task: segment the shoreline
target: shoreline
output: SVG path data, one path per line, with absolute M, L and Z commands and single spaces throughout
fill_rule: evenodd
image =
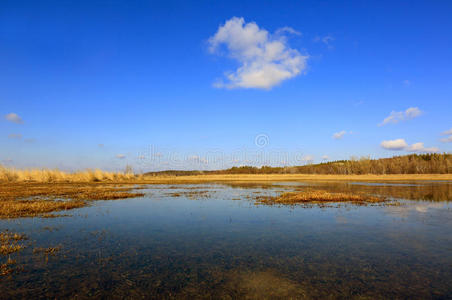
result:
M 293 181 L 356 181 L 379 182 L 438 181 L 452 181 L 452 174 L 398 174 L 376 175 L 372 174 L 360 175 L 331 175 L 309 174 L 223 174 L 221 175 L 193 175 L 171 176 L 145 176 L 134 179 L 120 180 L 75 181 L 67 180 L 45 181 L 36 181 L 32 180 L 26 181 L 0 181 L 0 186 L 36 184 L 72 184 L 76 185 L 85 184 L 118 184 L 122 185 L 135 184 L 178 184 L 191 183 L 224 182 L 270 182 Z

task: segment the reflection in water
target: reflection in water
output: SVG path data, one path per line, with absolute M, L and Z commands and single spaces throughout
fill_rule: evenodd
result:
M 1 298 L 72 298 L 76 297 L 157 298 L 273 299 L 334 298 L 452 298 L 452 196 L 452 184 L 430 182 L 419 184 L 308 183 L 245 184 L 151 185 L 147 191 L 149 197 L 116 201 L 97 201 L 94 206 L 80 209 L 73 217 L 50 219 L 21 219 L 0 221 L 0 230 L 8 229 L 28 235 L 35 248 L 61 247 L 52 255 L 33 253 L 32 247 L 27 248 L 15 258 L 23 270 L 0 279 Z M 254 206 L 255 196 L 273 196 L 282 192 L 298 190 L 303 188 L 320 189 L 330 191 L 371 193 L 399 199 L 400 205 L 359 207 L 351 205 L 342 207 Z

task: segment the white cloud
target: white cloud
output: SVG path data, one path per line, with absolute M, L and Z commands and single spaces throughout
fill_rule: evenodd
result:
M 343 130 L 343 131 L 338 132 L 334 133 L 332 137 L 334 138 L 332 139 L 342 139 L 347 132 Z
M 424 143 L 420 142 L 416 143 L 415 143 L 407 147 L 405 150 L 409 152 L 437 152 L 440 150 L 436 147 L 432 147 L 426 148 L 424 147 Z
M 126 155 L 122 154 L 118 154 L 117 153 L 116 158 L 121 159 L 125 159 L 126 157 Z
M 322 158 L 322 160 L 329 160 L 329 156 L 327 155 L 323 155 Z
M 430 147 L 428 148 L 424 147 L 424 143 L 420 142 L 412 144 L 413 145 L 408 145 L 404 139 L 396 139 L 394 140 L 390 140 L 384 141 L 381 143 L 381 147 L 388 150 L 399 151 L 403 150 L 409 152 L 439 152 L 439 149 L 436 147 Z
M 11 122 L 18 124 L 22 124 L 23 122 L 22 118 L 18 115 L 15 113 L 10 113 L 6 115 L 5 114 L 5 119 Z
M 404 139 L 395 139 L 397 140 L 392 140 L 384 141 L 381 143 L 381 147 L 388 150 L 401 150 L 405 149 L 408 145 Z
M 222 88 L 247 88 L 270 89 L 283 81 L 294 77 L 302 73 L 306 68 L 306 63 L 308 56 L 301 55 L 297 50 L 290 48 L 287 44 L 287 39 L 282 33 L 287 32 L 294 34 L 299 33 L 289 27 L 285 27 L 276 31 L 276 34 L 272 35 L 266 30 L 261 28 L 254 22 L 245 23 L 244 18 L 233 17 L 227 21 L 224 25 L 220 26 L 214 36 L 210 37 L 208 41 L 209 45 L 209 49 L 211 53 L 217 53 L 222 45 L 224 45 L 228 56 L 238 61 L 241 65 L 233 72 L 226 73 L 227 82 L 217 81 L 214 86 Z
M 379 124 L 379 126 L 383 126 L 391 123 L 394 124 L 401 122 L 399 121 L 404 121 L 408 120 L 413 119 L 421 115 L 422 115 L 422 111 L 417 107 L 410 107 L 404 111 L 396 112 L 397 111 L 392 111 L 389 116 L 384 119 L 382 123 Z

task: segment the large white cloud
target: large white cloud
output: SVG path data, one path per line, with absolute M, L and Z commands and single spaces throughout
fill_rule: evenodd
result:
M 17 114 L 15 113 L 10 113 L 6 115 L 5 114 L 5 119 L 11 122 L 19 124 L 22 124 L 23 122 L 22 118 Z
M 218 53 L 223 45 L 228 56 L 238 61 L 240 65 L 237 70 L 226 74 L 227 82 L 218 81 L 215 85 L 216 87 L 237 88 L 250 88 L 269 89 L 279 84 L 283 81 L 294 77 L 302 73 L 306 68 L 306 62 L 308 57 L 301 54 L 296 50 L 289 47 L 284 33 L 300 34 L 288 26 L 279 30 L 273 35 L 266 30 L 261 28 L 254 22 L 245 23 L 244 18 L 233 17 L 220 26 L 214 36 L 209 38 L 209 49 L 211 53 Z
M 424 147 L 424 143 L 420 142 L 412 144 L 413 145 L 408 145 L 404 139 L 397 139 L 393 140 L 389 140 L 381 142 L 381 147 L 388 150 L 399 151 L 403 150 L 409 152 L 425 152 L 423 153 L 432 152 L 439 152 L 439 149 L 435 147 L 427 147 L 429 148 Z
M 383 126 L 389 124 L 395 124 L 401 122 L 399 121 L 404 121 L 412 119 L 417 117 L 421 115 L 422 111 L 417 107 L 411 107 L 403 111 L 392 111 L 389 116 L 384 119 L 379 125 L 379 126 Z

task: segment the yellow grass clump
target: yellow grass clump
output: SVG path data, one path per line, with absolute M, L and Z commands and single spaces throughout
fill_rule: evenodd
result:
M 305 190 L 307 191 L 295 192 L 290 192 L 284 193 L 276 197 L 264 197 L 258 199 L 258 203 L 267 204 L 314 204 L 337 203 L 341 203 L 343 202 L 356 204 L 363 205 L 375 203 L 379 203 L 387 201 L 385 197 L 378 197 L 369 195 L 350 193 L 334 192 L 334 193 L 321 190 Z

